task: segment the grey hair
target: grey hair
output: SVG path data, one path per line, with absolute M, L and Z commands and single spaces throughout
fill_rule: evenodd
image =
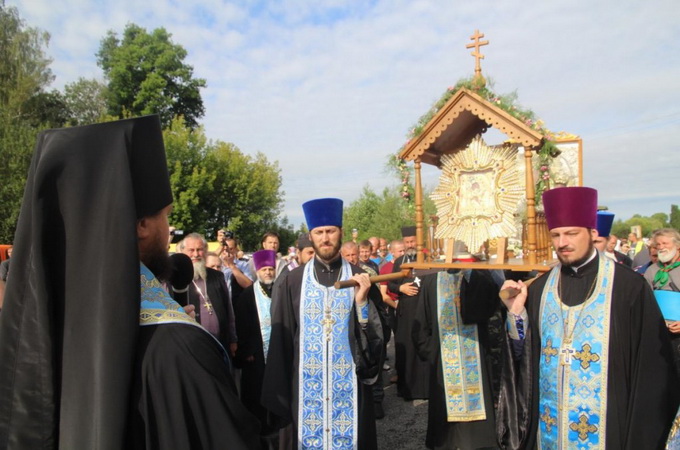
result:
M 180 252 L 184 250 L 185 244 L 186 239 L 197 239 L 202 241 L 204 249 L 207 250 L 208 246 L 207 241 L 204 236 L 199 233 L 194 232 L 189 234 L 182 240 L 177 244 L 177 248 Z
M 657 237 L 661 236 L 670 237 L 673 241 L 676 246 L 680 246 L 680 232 L 673 228 L 662 228 L 654 231 L 651 239 L 653 245 L 655 245 L 655 241 Z

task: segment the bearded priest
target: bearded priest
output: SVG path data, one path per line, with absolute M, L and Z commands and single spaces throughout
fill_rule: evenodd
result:
M 315 256 L 305 264 L 291 271 L 281 283 L 276 285 L 272 298 L 272 330 L 262 396 L 263 406 L 291 422 L 286 439 L 282 439 L 280 449 L 319 448 L 377 449 L 377 442 L 372 389 L 382 368 L 384 358 L 383 331 L 377 305 L 381 303 L 380 291 L 362 270 L 343 259 L 340 254 L 342 231 L 343 202 L 339 199 L 325 198 L 306 202 L 303 207 Z M 355 280 L 356 288 L 335 289 L 335 281 Z
M 597 190 L 585 187 L 566 187 L 546 191 L 543 195 L 546 219 L 559 264 L 528 287 L 523 282 L 505 281 L 503 288 L 516 288 L 520 293 L 504 301 L 508 311 L 508 334 L 514 358 L 506 358 L 499 402 L 498 433 L 502 448 L 658 449 L 663 447 L 680 400 L 680 386 L 674 369 L 670 343 L 662 317 L 651 290 L 644 279 L 630 269 L 598 253 L 593 246 L 596 231 Z

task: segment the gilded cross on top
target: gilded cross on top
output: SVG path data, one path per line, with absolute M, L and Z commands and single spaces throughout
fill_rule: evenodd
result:
M 484 38 L 484 34 L 479 32 L 479 30 L 475 30 L 475 32 L 470 38 L 474 42 L 471 44 L 467 44 L 465 48 L 474 48 L 474 51 L 470 54 L 475 57 L 475 78 L 482 77 L 480 60 L 484 59 L 484 55 L 480 53 L 480 47 L 484 46 L 489 44 L 489 41 L 482 41 L 479 39 Z

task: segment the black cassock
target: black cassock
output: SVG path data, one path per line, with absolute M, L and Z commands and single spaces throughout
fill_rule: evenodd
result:
M 397 387 L 399 396 L 407 400 L 416 399 L 427 399 L 429 391 L 430 365 L 419 358 L 412 340 L 412 328 L 416 313 L 418 301 L 418 296 L 407 296 L 399 291 L 399 286 L 405 283 L 413 282 L 415 278 L 403 278 L 387 282 L 389 290 L 399 294 L 399 302 L 396 310 L 397 322 L 397 327 L 395 331 L 395 363 L 398 376 Z M 409 260 L 405 254 L 395 260 L 392 273 L 400 272 L 402 263 L 415 261 L 415 257 Z
M 419 356 L 430 364 L 428 423 L 426 442 L 427 447 L 433 449 L 473 449 L 496 446 L 494 409 L 491 382 L 491 365 L 487 358 L 489 343 L 487 325 L 488 319 L 494 314 L 499 304 L 498 287 L 487 271 L 472 271 L 469 280 L 463 279 L 461 287 L 461 316 L 465 324 L 477 323 L 478 327 L 480 357 L 482 368 L 481 376 L 483 381 L 486 420 L 463 422 L 447 422 L 445 391 L 441 358 L 437 306 L 438 274 L 431 274 L 423 278 L 416 315 L 413 325 L 412 337 Z
M 139 449 L 199 448 L 208 449 L 259 449 L 259 426 L 257 421 L 240 402 L 222 350 L 214 339 L 205 331 L 187 324 L 164 324 L 140 327 L 139 343 L 134 372 L 129 430 L 126 448 Z
M 652 291 L 641 276 L 622 264 L 615 264 L 611 310 L 607 386 L 606 449 L 664 449 L 666 438 L 680 401 L 680 384 L 675 372 L 668 333 Z M 535 448 L 539 418 L 539 366 L 541 340 L 539 322 L 541 297 L 549 276 L 543 275 L 530 286 L 526 307 L 530 318 L 521 358 L 506 357 L 501 383 L 498 420 L 498 435 L 503 448 Z M 598 258 L 606 256 L 600 254 L 575 273 L 571 268 L 561 267 L 562 301 L 568 306 L 575 306 L 584 302 L 598 272 Z M 510 347 L 506 346 L 506 355 L 510 355 Z
M 246 287 L 234 305 L 238 341 L 238 346 L 234 364 L 241 368 L 241 400 L 244 404 L 260 421 L 262 435 L 271 435 L 279 426 L 277 419 L 274 415 L 266 410 L 261 404 L 261 396 L 265 367 L 264 349 L 260 322 L 254 289 L 261 289 L 259 282 Z M 246 361 L 250 356 L 254 357 L 252 361 Z M 267 296 L 271 296 L 271 292 L 267 292 Z
M 298 404 L 299 338 L 300 297 L 305 265 L 292 270 L 285 278 L 277 279 L 272 296 L 272 331 L 262 394 L 262 405 L 288 422 L 292 422 L 285 443 L 282 436 L 281 448 L 297 449 Z M 370 304 L 368 323 L 364 329 L 357 321 L 355 308 L 352 307 L 349 331 L 358 382 L 358 442 L 360 450 L 377 449 L 375 419 L 373 407 L 372 386 L 382 368 L 384 357 L 382 327 L 378 309 Z M 306 264 L 315 264 L 316 273 L 320 284 L 328 287 L 333 285 L 342 269 L 340 257 L 328 266 L 314 258 Z M 381 296 L 377 287 L 373 284 L 369 292 L 370 303 L 381 303 Z M 362 269 L 351 264 L 352 273 L 363 273 Z

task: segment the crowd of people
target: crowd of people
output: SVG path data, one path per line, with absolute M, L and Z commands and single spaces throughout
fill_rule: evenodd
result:
M 404 226 L 401 238 L 389 242 L 381 237 L 343 242 L 343 201 L 335 198 L 313 199 L 301 205 L 309 229 L 284 256 L 279 254 L 279 236 L 269 231 L 250 258 L 244 257 L 235 235 L 218 229 L 216 250 L 211 252 L 203 234 L 189 232 L 169 255 L 172 198 L 159 119 L 152 116 L 62 130 L 48 130 L 40 135 L 28 179 L 11 262 L 1 266 L 3 301 L 0 322 L 0 448 L 88 448 L 381 449 L 375 422 L 384 418 L 384 386 L 392 382 L 403 401 L 428 400 L 428 423 L 422 446 L 433 449 L 538 448 L 678 449 L 680 386 L 680 236 L 675 229 L 656 230 L 647 243 L 633 233 L 625 243 L 610 234 L 614 214 L 597 210 L 597 191 L 583 187 L 557 188 L 543 193 L 543 204 L 557 263 L 544 275 L 485 270 L 441 269 L 407 277 L 401 268 L 416 260 L 416 228 Z M 384 381 L 387 342 L 394 338 L 396 377 Z M 378 282 L 370 277 L 390 274 L 391 280 Z

